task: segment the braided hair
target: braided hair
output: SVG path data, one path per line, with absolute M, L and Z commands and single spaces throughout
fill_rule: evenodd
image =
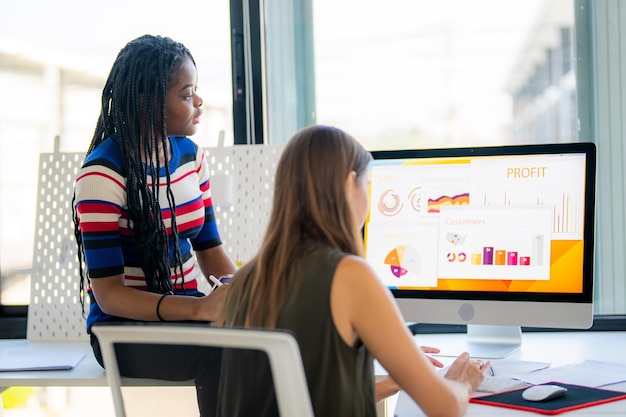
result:
M 101 111 L 87 155 L 106 139 L 117 135 L 117 143 L 121 152 L 126 183 L 129 227 L 135 238 L 141 267 L 144 273 L 149 292 L 164 293 L 172 290 L 169 249 L 167 231 L 161 215 L 158 174 L 160 167 L 159 158 L 153 157 L 160 149 L 167 150 L 166 101 L 168 82 L 174 79 L 185 60 L 195 63 L 191 54 L 185 46 L 167 37 L 144 35 L 128 43 L 119 53 L 111 69 L 102 93 Z M 171 190 L 169 165 L 165 163 L 167 201 L 171 212 L 171 227 L 174 245 L 173 268 L 177 276 L 183 277 L 182 259 L 178 241 L 174 196 Z M 90 280 L 84 264 L 84 248 L 75 204 L 72 204 L 75 235 L 78 247 L 81 302 L 84 311 L 84 294 Z M 148 175 L 155 177 L 148 184 Z

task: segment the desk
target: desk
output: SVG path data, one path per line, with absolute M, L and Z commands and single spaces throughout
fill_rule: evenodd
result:
M 0 372 L 0 392 L 12 386 L 52 387 L 56 386 L 61 387 L 104 387 L 108 386 L 104 370 L 96 361 L 89 342 L 32 342 L 22 339 L 0 340 L 0 351 L 9 350 L 23 350 L 49 352 L 60 351 L 85 353 L 84 357 L 74 369 L 68 370 L 23 371 L 17 372 Z M 192 386 L 194 381 L 164 381 L 151 379 L 133 378 L 123 378 L 123 386 Z
M 0 340 L 0 352 L 7 350 L 23 350 L 49 352 L 57 351 L 86 353 L 84 357 L 73 370 L 59 370 L 8 372 L 0 372 L 0 393 L 11 387 L 108 387 L 105 372 L 95 359 L 88 341 L 80 342 L 31 342 L 24 339 L 11 339 L 7 340 Z M 136 387 L 151 386 L 163 386 L 167 387 L 178 386 L 193 386 L 193 381 L 164 381 L 151 379 L 131 378 L 122 378 L 123 385 Z M 0 417 L 4 415 L 2 401 L 0 397 Z
M 48 352 L 60 351 L 65 352 L 78 352 L 86 354 L 74 369 L 68 370 L 27 371 L 13 372 L 0 372 L 0 393 L 13 386 L 18 387 L 108 387 L 105 372 L 95 359 L 89 341 L 79 342 L 30 342 L 24 339 L 16 339 L 12 340 L 0 340 L 0 352 L 7 350 L 22 350 Z M 194 386 L 194 381 L 164 381 L 151 379 L 131 378 L 122 378 L 122 385 L 126 387 L 141 387 L 162 386 L 166 387 L 181 386 Z M 385 416 L 384 402 L 377 404 L 377 412 L 380 417 Z M 0 397 L 0 417 L 4 416 L 2 401 Z M 164 412 L 158 415 L 171 415 L 171 413 Z M 142 401 L 136 401 L 139 405 Z
M 623 350 L 626 345 L 626 332 L 556 332 L 552 333 L 524 333 L 521 351 L 505 359 L 550 362 L 554 365 L 580 362 L 589 359 L 626 364 L 626 355 Z M 66 371 L 8 372 L 0 372 L 0 391 L 11 386 L 90 386 L 95 387 L 107 385 L 104 371 L 95 360 L 88 342 L 69 343 L 41 342 L 28 342 L 24 340 L 0 340 L 0 350 L 9 349 L 53 350 L 58 349 L 86 352 L 85 356 L 75 369 Z M 626 416 L 626 401 L 619 401 L 569 412 L 562 416 L 590 417 L 595 416 Z M 399 417 L 418 417 L 424 415 L 410 398 L 403 392 L 389 400 L 388 410 L 395 405 L 395 414 Z M 518 416 L 537 414 L 484 405 L 470 404 L 467 416 Z M 463 341 L 465 334 L 447 334 L 445 335 L 416 335 L 418 345 L 440 347 Z M 124 378 L 124 385 L 139 386 L 164 385 L 191 385 L 190 381 L 179 383 L 153 380 L 131 379 Z M 626 391 L 626 382 L 606 388 Z M 0 417 L 3 409 L 0 405 Z M 440 358 L 445 363 L 447 358 Z
M 0 340 L 0 352 L 7 350 L 23 350 L 49 352 L 61 351 L 85 353 L 84 357 L 73 370 L 68 370 L 13 372 L 0 372 L 0 393 L 9 387 L 63 387 L 67 388 L 84 387 L 108 387 L 105 372 L 95 359 L 88 340 L 81 342 L 33 342 L 22 339 Z M 151 401 L 151 410 L 159 410 L 150 414 L 156 416 L 180 415 L 193 415 L 197 410 L 195 403 L 195 390 L 193 381 L 165 381 L 152 379 L 130 378 L 122 378 L 124 387 L 148 387 L 130 392 L 127 403 L 129 415 L 141 415 L 133 412 L 145 405 L 147 401 Z M 81 403 L 80 410 L 84 409 L 94 415 L 107 416 L 114 415 L 109 390 L 103 391 L 103 397 L 96 402 L 102 409 L 88 411 L 87 406 Z M 153 387 L 166 387 L 158 390 L 158 395 L 175 400 L 167 403 L 154 398 Z M 3 406 L 0 398 L 0 417 L 4 416 Z M 183 405 L 174 401 L 188 401 Z M 176 404 L 175 410 L 171 404 Z M 110 408 L 110 414 L 106 413 Z
M 626 332 L 543 332 L 539 333 L 523 333 L 521 350 L 504 360 L 520 360 L 549 362 L 556 366 L 582 362 L 586 359 L 626 364 Z M 569 417 L 626 416 L 626 400 L 614 402 L 567 412 L 560 415 Z M 466 416 L 527 416 L 531 415 L 540 416 L 541 414 L 478 404 L 470 404 Z M 399 417 L 420 417 L 424 415 L 406 393 L 402 392 L 397 395 L 394 416 Z M 456 344 L 464 338 L 464 334 L 429 335 L 416 335 L 416 340 L 419 345 L 441 347 L 447 344 Z M 626 392 L 626 381 L 603 388 Z M 443 358 L 442 362 L 446 363 L 449 358 Z

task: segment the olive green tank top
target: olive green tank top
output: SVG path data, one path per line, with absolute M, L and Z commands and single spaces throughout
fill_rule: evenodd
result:
M 318 247 L 308 252 L 299 262 L 297 270 L 302 271 L 291 282 L 287 301 L 279 316 L 277 328 L 288 330 L 295 335 L 300 348 L 315 417 L 375 417 L 373 362 L 369 353 L 361 343 L 357 348 L 346 345 L 336 329 L 331 315 L 330 298 L 331 287 L 337 265 L 345 254 L 332 249 Z M 224 351 L 222 368 L 222 380 L 220 387 L 219 416 L 237 417 L 272 417 L 278 414 L 269 368 L 265 355 L 256 352 Z

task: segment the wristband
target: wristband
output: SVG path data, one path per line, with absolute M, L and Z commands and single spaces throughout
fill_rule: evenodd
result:
M 161 321 L 165 321 L 160 314 L 159 310 L 161 302 L 162 302 L 165 297 L 169 295 L 173 295 L 173 292 L 169 291 L 169 292 L 163 294 L 159 299 L 156 305 L 156 315 L 160 322 Z

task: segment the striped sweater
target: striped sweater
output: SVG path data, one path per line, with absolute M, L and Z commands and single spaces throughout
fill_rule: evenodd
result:
M 114 139 L 110 138 L 99 145 L 86 159 L 78 175 L 75 186 L 75 203 L 84 245 L 86 266 L 91 280 L 124 273 L 125 285 L 147 290 L 144 274 L 139 264 L 138 248 L 128 227 L 126 180 L 120 151 Z M 179 232 L 179 244 L 182 254 L 184 277 L 176 276 L 172 269 L 172 284 L 176 292 L 182 293 L 184 280 L 184 294 L 197 294 L 197 281 L 201 276 L 201 271 L 191 251 L 207 249 L 221 244 L 212 205 L 208 167 L 203 150 L 187 137 L 170 137 L 172 156 L 170 166 L 171 187 L 176 205 L 176 219 Z M 166 195 L 165 168 L 159 173 L 160 183 L 159 203 L 162 209 L 162 216 L 169 235 L 170 264 L 173 260 L 174 240 L 171 234 L 171 214 Z M 87 324 L 88 330 L 93 323 L 111 317 L 102 312 L 92 296 Z M 148 184 L 153 180 L 149 175 Z

